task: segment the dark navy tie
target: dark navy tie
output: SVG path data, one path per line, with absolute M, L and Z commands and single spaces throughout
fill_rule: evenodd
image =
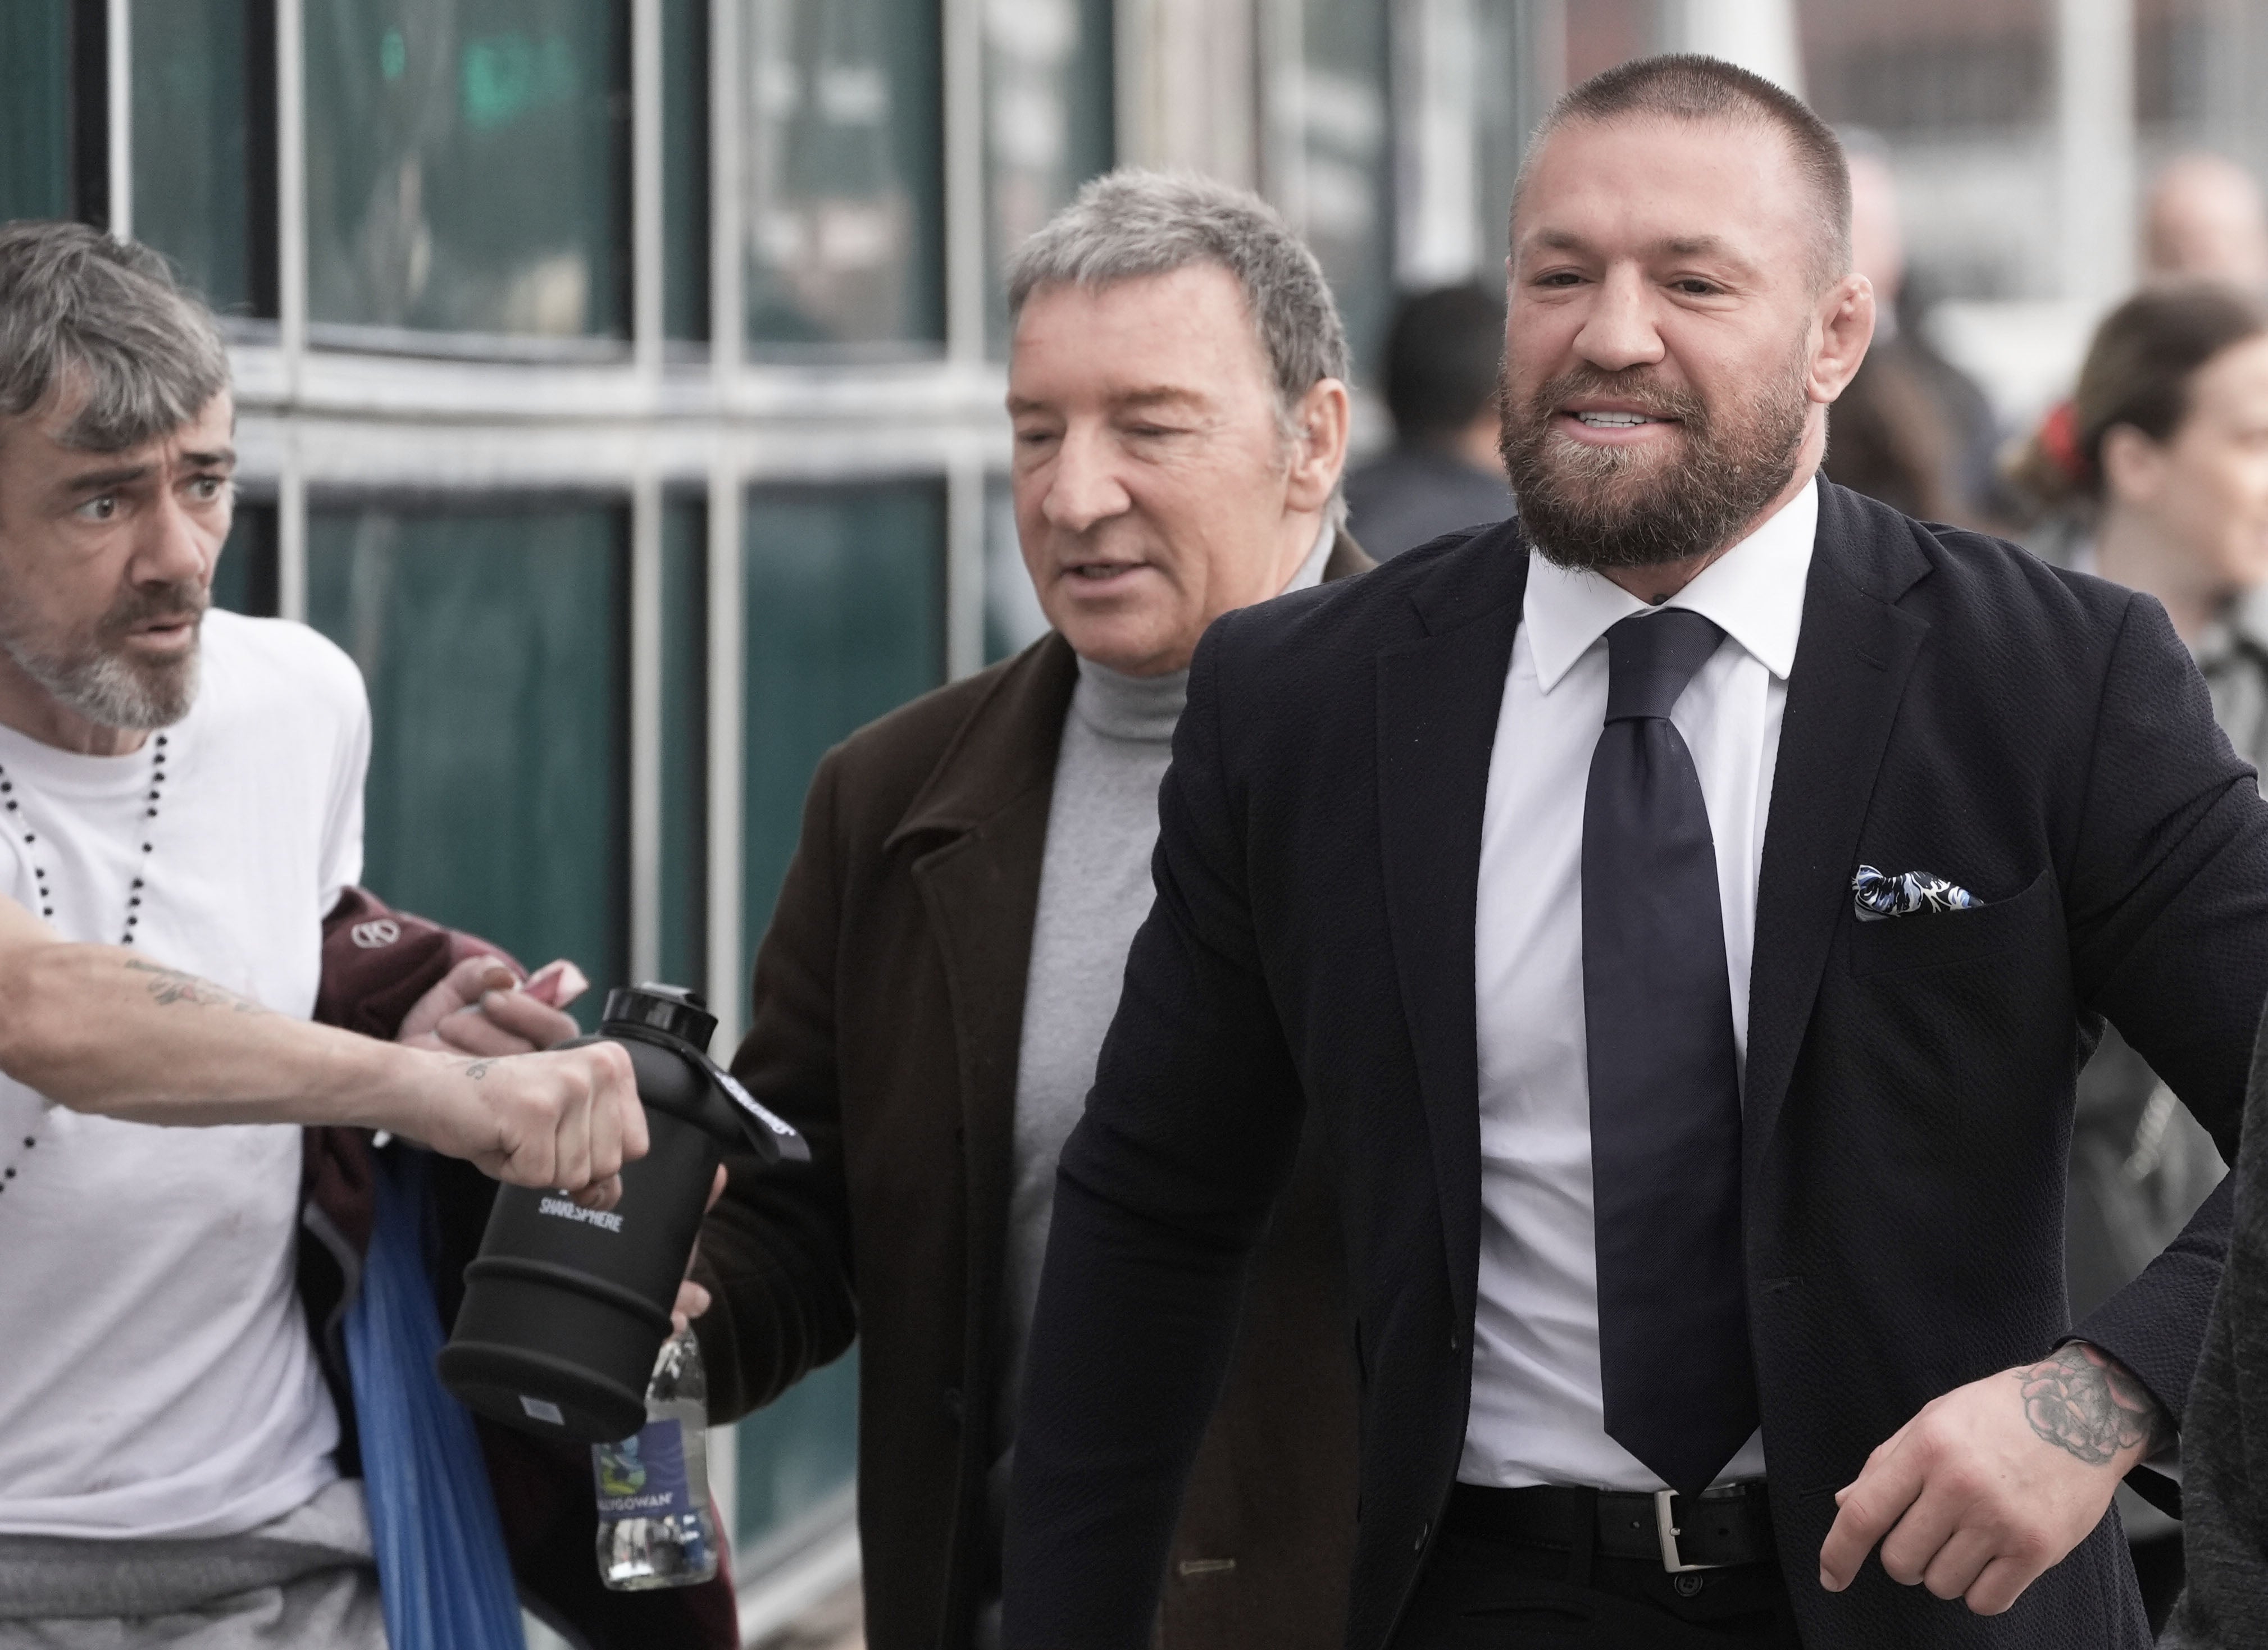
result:
M 1716 859 L 1705 804 L 1690 748 L 1668 718 L 1674 703 L 1723 637 L 1719 626 L 1695 612 L 1669 608 L 1623 620 L 1609 630 L 1609 684 L 1606 719 L 1590 767 L 1583 835 L 1582 931 L 1604 1430 L 1673 1489 L 1696 1494 L 1714 1479 L 1758 1425 L 1742 1256 L 1740 1094 Z

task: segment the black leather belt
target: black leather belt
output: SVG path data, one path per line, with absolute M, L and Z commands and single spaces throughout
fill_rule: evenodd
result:
M 1454 1486 L 1444 1522 L 1446 1530 L 1572 1551 L 1588 1543 L 1598 1556 L 1652 1561 L 1670 1573 L 1777 1561 L 1765 1484 L 1758 1479 L 1712 1488 L 1694 1499 L 1669 1492 L 1621 1492 L 1572 1486 L 1497 1489 L 1459 1483 Z

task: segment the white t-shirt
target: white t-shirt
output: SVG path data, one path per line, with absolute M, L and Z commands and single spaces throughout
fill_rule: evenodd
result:
M 284 1125 L 168 1129 L 74 1113 L 0 1077 L 0 1162 L 19 1168 L 0 1200 L 0 1532 L 99 1538 L 219 1536 L 241 1532 L 298 1506 L 335 1478 L 338 1423 L 315 1359 L 294 1282 L 302 1131 Z M 370 713 L 358 671 L 339 649 L 305 626 L 211 611 L 202 627 L 202 682 L 190 713 L 168 733 L 158 816 L 147 816 L 156 742 L 124 757 L 89 757 L 54 748 L 0 726 L 0 758 L 19 809 L 0 821 L 0 889 L 73 940 L 115 944 L 124 932 L 133 878 L 144 878 L 135 949 L 295 1017 L 311 1014 L 320 979 L 320 920 L 360 871 Z M 54 892 L 41 899 L 34 865 Z

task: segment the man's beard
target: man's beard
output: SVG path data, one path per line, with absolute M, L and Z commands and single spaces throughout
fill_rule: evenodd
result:
M 210 600 L 205 587 L 193 581 L 177 581 L 161 586 L 138 586 L 129 591 L 103 617 L 77 635 L 60 640 L 37 635 L 21 621 L 25 608 L 0 588 L 0 650 L 62 706 L 97 725 L 115 729 L 149 730 L 169 726 L 185 718 L 195 697 L 199 675 L 198 646 L 169 659 L 136 659 L 127 638 L 133 627 L 153 619 L 181 618 L 199 624 Z
M 1794 474 L 1808 413 L 1800 357 L 1791 357 L 1789 371 L 1759 397 L 1737 408 L 1738 420 L 1720 420 L 1697 395 L 1660 382 L 1643 366 L 1613 373 L 1582 365 L 1547 383 L 1523 404 L 1511 396 L 1508 362 L 1499 394 L 1503 409 L 1500 449 L 1527 535 L 1546 558 L 1564 567 L 1594 570 L 1653 566 L 1690 559 L 1721 549 L 1779 494 Z M 1577 396 L 1610 399 L 1631 409 L 1680 422 L 1683 452 L 1667 457 L 1657 441 L 1634 446 L 1580 444 L 1555 428 L 1556 409 Z

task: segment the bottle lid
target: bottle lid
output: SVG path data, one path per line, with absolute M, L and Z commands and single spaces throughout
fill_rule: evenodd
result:
M 703 997 L 688 988 L 647 982 L 634 987 L 620 987 L 608 991 L 600 1025 L 621 1023 L 638 1026 L 681 1039 L 705 1054 L 717 1026 L 717 1018 L 707 1011 Z

